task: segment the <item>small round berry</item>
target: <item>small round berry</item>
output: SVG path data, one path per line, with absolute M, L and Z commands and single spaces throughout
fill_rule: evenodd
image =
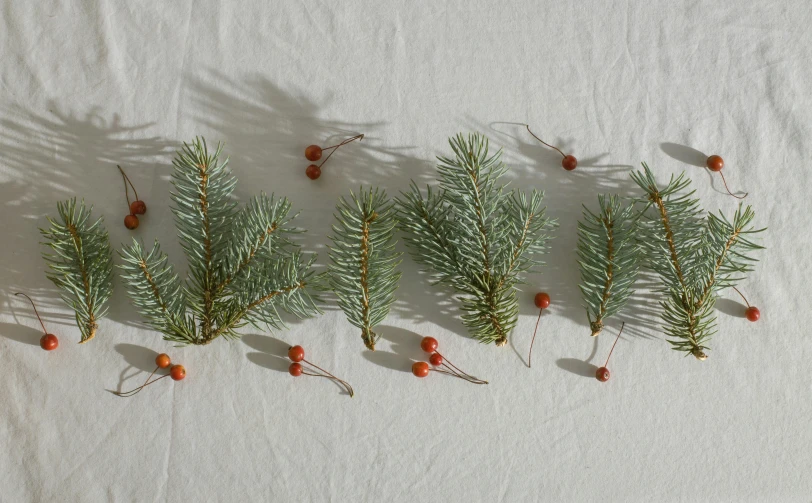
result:
M 132 230 L 136 229 L 139 225 L 139 219 L 133 214 L 131 214 L 126 216 L 124 220 L 124 224 L 127 229 Z
M 309 145 L 305 150 L 305 156 L 309 161 L 314 162 L 319 160 L 322 156 L 322 148 L 317 145 Z
M 302 375 L 303 371 L 303 367 L 300 363 L 294 362 L 289 367 L 289 371 L 290 375 L 294 376 L 298 376 Z
M 423 350 L 427 353 L 432 353 L 438 349 L 439 343 L 435 338 L 431 337 L 424 337 L 421 341 L 420 345 Z
M 305 353 L 303 347 L 299 345 L 295 345 L 297 346 L 290 347 L 288 353 L 289 358 L 294 362 L 300 362 L 304 359 Z
M 749 321 L 754 322 L 758 321 L 760 317 L 760 313 L 759 309 L 754 306 L 749 306 L 744 314 Z
M 58 338 L 53 334 L 46 334 L 41 337 L 40 341 L 40 345 L 43 350 L 50 351 L 55 350 L 58 346 Z
M 570 155 L 566 155 L 562 161 L 562 166 L 565 170 L 570 171 L 576 169 L 577 165 L 577 160 L 574 156 Z
M 429 375 L 429 365 L 425 362 L 419 361 L 412 364 L 412 373 L 419 378 L 423 378 Z
M 171 367 L 170 371 L 170 375 L 173 380 L 178 381 L 183 380 L 186 376 L 186 371 L 183 365 L 176 364 Z
M 147 209 L 145 202 L 140 200 L 135 200 L 130 205 L 130 210 L 131 214 L 136 215 L 142 215 L 146 213 Z
M 538 308 L 543 309 L 548 308 L 551 302 L 550 296 L 547 293 L 541 292 L 535 295 L 534 299 L 534 303 Z
M 605 367 L 600 367 L 596 372 L 596 379 L 602 382 L 605 382 L 609 380 L 610 376 L 610 371 Z
M 707 167 L 712 171 L 716 172 L 721 171 L 724 166 L 724 160 L 718 155 L 711 155 L 706 162 Z
M 442 356 L 438 353 L 434 352 L 436 353 L 431 354 L 429 359 L 430 363 L 434 366 L 438 366 L 442 365 L 444 360 Z
M 170 359 L 169 355 L 165 354 L 166 353 L 161 353 L 156 357 L 155 361 L 157 366 L 162 369 L 169 367 L 171 363 L 171 359 Z
M 306 176 L 312 180 L 315 180 L 319 178 L 321 174 L 321 170 L 320 167 L 314 164 L 310 164 L 306 169 Z

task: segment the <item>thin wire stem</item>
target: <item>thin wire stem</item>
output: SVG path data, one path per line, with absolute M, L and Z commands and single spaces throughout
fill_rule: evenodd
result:
M 332 149 L 328 155 L 322 162 L 319 166 L 320 169 L 327 161 L 337 150 L 338 148 L 351 142 L 356 140 L 361 140 L 364 136 L 363 134 L 359 134 L 336 145 L 322 149 L 325 150 Z
M 620 330 L 612 347 L 608 356 L 605 364 L 604 367 L 606 367 L 613 351 L 622 333 L 623 329 L 625 325 L 625 322 L 623 322 Z
M 749 193 L 746 193 L 742 196 L 738 196 L 732 193 L 728 187 L 724 176 L 721 170 L 719 173 L 721 176 L 726 190 L 727 190 L 728 194 L 738 199 L 742 199 L 746 198 Z
M 22 295 L 26 297 L 32 305 L 32 306 L 45 334 L 47 334 L 47 329 L 46 329 L 42 320 L 33 301 L 27 294 L 20 292 L 14 294 L 18 296 Z
M 157 371 L 159 367 L 156 367 L 147 379 L 143 385 L 135 389 L 131 390 L 127 392 L 112 392 L 116 395 L 122 397 L 131 397 L 140 392 L 143 388 L 156 382 L 164 378 L 169 377 L 170 374 L 164 375 L 151 381 L 150 380 Z
M 302 360 L 302 361 L 327 375 L 322 377 L 328 377 L 334 380 L 343 384 L 349 393 L 350 397 L 354 397 L 354 392 L 352 387 L 345 381 L 335 376 L 329 372 L 314 364 L 305 359 Z M 307 374 L 310 375 L 319 375 L 317 374 Z
M 528 356 L 528 361 L 527 365 L 529 369 L 531 366 L 532 351 L 538 328 L 540 320 L 540 318 L 543 312 L 543 309 L 539 309 L 539 313 L 535 327 L 534 333 L 532 338 Z
M 566 156 L 561 150 L 554 146 L 545 142 L 542 140 L 530 130 L 529 125 L 525 124 L 526 127 L 529 133 L 536 139 L 543 144 L 557 151 L 564 157 L 566 157 Z
M 440 369 L 434 368 L 429 370 L 432 371 L 449 375 L 460 378 L 474 384 L 488 384 L 488 382 L 483 380 L 474 380 L 468 379 L 458 374 Z
M 735 286 L 731 286 L 742 298 L 745 302 L 748 308 L 750 308 L 751 307 L 749 303 L 745 297 Z
M 482 380 L 463 371 L 456 366 L 449 360 L 444 356 L 437 351 L 434 351 L 443 358 L 443 364 L 450 369 L 461 375 L 461 377 L 466 378 L 469 380 L 475 381 L 488 382 Z
M 137 191 L 131 181 L 126 174 L 122 168 L 118 164 L 117 166 L 123 176 L 125 184 L 125 195 L 127 199 L 128 207 L 130 203 L 128 193 L 128 184 L 133 189 L 135 196 L 135 200 L 139 200 L 137 193 Z

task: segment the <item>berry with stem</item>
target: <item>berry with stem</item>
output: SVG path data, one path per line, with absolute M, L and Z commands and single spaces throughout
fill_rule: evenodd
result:
M 323 148 L 317 145 L 310 145 L 305 150 L 305 158 L 313 163 L 321 159 L 323 151 L 330 150 L 330 152 L 324 160 L 319 165 L 313 164 L 309 165 L 306 170 L 306 174 L 311 180 L 315 180 L 319 178 L 321 174 L 321 167 L 326 163 L 336 150 L 342 146 L 357 140 L 362 140 L 365 134 L 360 134 L 344 140 L 338 144 Z
M 723 183 L 728 194 L 738 199 L 743 199 L 747 197 L 748 193 L 746 193 L 742 196 L 738 196 L 732 193 L 728 187 L 722 170 L 724 166 L 724 161 L 722 157 L 718 155 L 712 155 L 707 158 L 706 163 L 707 168 L 714 172 L 718 172 L 723 180 Z
M 620 330 L 612 347 L 605 363 L 602 367 L 598 368 L 596 372 L 596 379 L 601 382 L 605 382 L 609 380 L 611 374 L 607 366 L 608 362 L 624 328 L 626 322 L 623 322 Z
M 40 340 L 40 344 L 41 348 L 47 351 L 55 350 L 58 346 L 58 338 L 53 334 L 48 333 L 33 301 L 27 294 L 20 292 L 14 294 L 18 296 L 22 295 L 27 298 L 33 307 L 35 314 L 43 329 L 44 334 Z
M 534 303 L 539 309 L 539 313 L 532 338 L 528 356 L 528 362 L 527 364 L 528 368 L 531 368 L 531 362 L 533 345 L 535 340 L 540 320 L 542 314 L 544 309 L 548 308 L 551 302 L 551 299 L 548 293 L 542 292 L 538 292 L 534 297 Z
M 570 171 L 576 169 L 577 165 L 577 159 L 572 155 L 566 154 L 556 147 L 552 145 L 547 143 L 542 140 L 530 130 L 529 125 L 525 124 L 527 130 L 533 137 L 546 146 L 555 150 L 559 152 L 563 157 L 562 162 L 562 166 L 565 170 Z
M 758 321 L 760 317 L 760 312 L 758 308 L 750 305 L 746 298 L 736 287 L 732 287 L 742 298 L 747 306 L 747 308 L 745 312 L 745 316 L 749 321 L 754 322 Z
M 350 397 L 354 397 L 354 390 L 347 382 L 337 377 L 309 361 L 304 358 L 305 352 L 302 346 L 298 345 L 289 347 L 288 356 L 293 362 L 289 367 L 289 372 L 292 376 L 297 377 L 303 375 L 319 377 L 324 377 L 330 379 L 344 387 L 348 393 Z M 300 362 L 302 362 L 320 371 L 322 373 L 307 372 Z

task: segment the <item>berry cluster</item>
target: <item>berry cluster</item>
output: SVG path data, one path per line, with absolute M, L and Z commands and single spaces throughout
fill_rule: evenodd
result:
M 345 381 L 338 378 L 332 374 L 305 359 L 305 352 L 302 346 L 298 345 L 289 348 L 288 353 L 289 359 L 293 362 L 289 367 L 289 374 L 295 377 L 303 375 L 321 377 L 325 377 L 338 383 L 346 389 L 350 397 L 354 396 L 353 388 Z M 303 362 L 321 372 L 322 373 L 307 372 L 300 362 Z
M 139 199 L 135 187 L 121 167 L 117 165 L 123 177 L 125 185 L 125 196 L 127 200 L 129 212 L 130 212 L 124 219 L 124 224 L 127 229 L 132 230 L 136 229 L 140 223 L 137 215 L 142 215 L 146 213 L 147 209 L 145 202 Z M 130 202 L 129 197 L 129 189 L 132 186 L 135 196 L 136 201 Z
M 437 350 L 439 343 L 434 337 L 424 337 L 421 341 L 421 347 L 423 351 L 430 354 L 429 362 L 436 368 L 430 368 L 427 362 L 419 361 L 412 364 L 412 373 L 419 378 L 427 377 L 430 371 L 438 372 L 454 376 L 475 384 L 488 384 L 488 382 L 472 376 L 462 371 L 440 354 Z
M 323 148 L 317 145 L 311 145 L 305 148 L 305 158 L 313 163 L 321 159 L 324 150 L 331 150 L 327 157 L 319 165 L 311 164 L 306 168 L 306 175 L 312 180 L 318 179 L 321 175 L 321 168 L 338 148 L 356 140 L 361 140 L 364 136 L 363 134 L 359 134 L 343 141 L 339 144 Z
M 170 356 L 162 352 L 155 358 L 156 367 L 148 377 L 144 384 L 139 387 L 127 392 L 114 392 L 117 396 L 124 397 L 131 397 L 140 392 L 143 388 L 160 380 L 166 377 L 171 377 L 173 380 L 178 381 L 183 380 L 186 376 L 186 371 L 184 366 L 179 364 L 172 365 Z M 155 374 L 160 369 L 165 369 L 171 366 L 169 374 L 167 374 L 150 381 Z

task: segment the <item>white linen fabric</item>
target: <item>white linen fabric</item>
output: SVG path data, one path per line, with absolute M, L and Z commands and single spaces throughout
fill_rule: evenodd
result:
M 446 1 L 191 1 L 97 2 L 5 1 L 0 10 L 0 205 L 2 212 L 0 259 L 0 501 L 751 501 L 809 501 L 812 487 L 809 313 L 810 283 L 809 139 L 812 135 L 812 15 L 807 1 L 716 2 Z M 245 328 L 243 340 L 176 349 L 142 324 L 117 277 L 110 311 L 94 340 L 82 346 L 71 314 L 45 277 L 38 231 L 59 200 L 81 196 L 105 219 L 115 249 L 135 237 L 149 244 L 157 238 L 174 263 L 186 270 L 169 208 L 171 157 L 180 144 L 202 134 L 211 143 L 224 140 L 241 202 L 260 191 L 288 196 L 297 210 L 305 247 L 326 264 L 325 247 L 337 198 L 361 186 L 378 185 L 394 196 L 413 179 L 424 185 L 434 177 L 434 156 L 450 153 L 446 138 L 460 131 L 483 131 L 504 152 L 512 187 L 545 189 L 548 211 L 560 224 L 543 273 L 529 277 L 521 297 L 521 318 L 508 347 L 483 346 L 467 337 L 451 292 L 430 285 L 407 256 L 396 306 L 382 327 L 378 352 L 370 353 L 333 303 L 317 319 L 291 321 L 289 330 L 272 333 Z M 760 226 L 767 226 L 760 265 L 740 287 L 763 316 L 755 325 L 743 319 L 744 303 L 731 290 L 717 304 L 719 329 L 705 363 L 672 351 L 658 328 L 656 295 L 638 291 L 631 309 L 592 340 L 577 288 L 576 227 L 583 203 L 595 207 L 598 192 L 635 194 L 628 172 L 646 160 L 662 182 L 685 169 L 705 209 L 731 215 L 739 202 L 725 194 L 720 177 L 700 166 L 708 154 L 722 154 L 730 190 L 748 192 Z M 491 384 L 480 387 L 436 373 L 420 381 L 408 371 L 424 334 L 438 338 L 443 355 Z M 284 353 L 291 344 L 303 344 L 309 359 L 350 382 L 358 393 L 351 399 L 328 380 L 288 376 Z M 131 399 L 116 398 L 109 391 L 140 386 L 161 351 L 188 368 L 185 381 L 163 380 Z M 337 151 L 316 182 L 305 177 L 305 146 L 333 144 L 358 131 L 366 137 Z M 135 232 L 124 229 L 124 188 L 116 163 L 125 168 L 149 209 Z M 39 349 L 40 326 L 18 290 L 32 295 L 61 346 L 50 354 Z M 536 315 L 533 293 L 549 291 L 553 304 L 541 319 L 531 370 L 524 364 Z M 529 123 L 541 137 L 580 159 L 575 172 L 561 170 L 559 156 L 512 123 Z M 594 380 L 624 319 L 627 327 L 611 358 L 609 383 Z

